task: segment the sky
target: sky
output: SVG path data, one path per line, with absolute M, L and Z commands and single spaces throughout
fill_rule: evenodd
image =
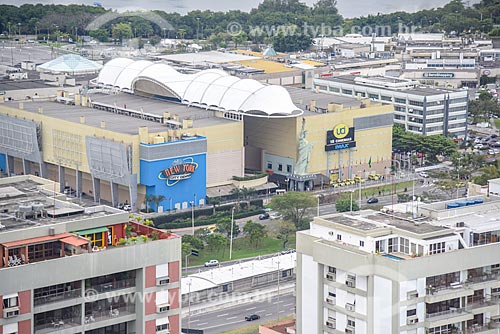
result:
M 121 10 L 152 9 L 157 9 L 169 12 L 176 12 L 185 13 L 191 10 L 198 9 L 204 10 L 209 9 L 215 11 L 225 11 L 235 9 L 247 11 L 257 6 L 261 0 L 247 0 L 243 1 L 225 0 L 143 0 L 140 2 L 141 6 L 137 7 L 138 0 L 0 0 L 0 4 L 7 4 L 20 5 L 24 3 L 63 4 L 69 4 L 71 3 L 93 5 L 94 1 L 98 1 L 102 3 L 104 7 Z M 450 0 L 415 0 L 411 1 L 397 0 L 338 0 L 338 7 L 340 12 L 343 16 L 348 18 L 352 17 L 365 16 L 369 14 L 385 13 L 397 11 L 409 11 L 411 12 L 423 9 L 428 9 L 446 4 Z M 311 6 L 317 0 L 302 0 Z M 471 0 L 471 3 L 479 2 L 479 0 Z

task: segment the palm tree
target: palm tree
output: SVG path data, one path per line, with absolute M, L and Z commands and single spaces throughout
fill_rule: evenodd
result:
M 236 196 L 237 202 L 237 204 L 236 206 L 238 213 L 240 209 L 240 198 L 242 194 L 242 190 L 239 188 L 235 188 L 230 191 L 230 193 L 235 196 Z
M 149 212 L 149 208 L 150 204 L 154 201 L 153 200 L 154 195 L 148 194 L 146 194 L 145 197 L 144 202 L 146 205 L 146 212 Z
M 152 196 L 152 200 L 155 204 L 156 210 L 158 213 L 158 208 L 160 203 L 164 200 L 166 199 L 166 197 L 162 195 L 154 195 Z
M 250 207 L 250 203 L 249 199 L 257 192 L 254 188 L 247 188 L 243 186 L 241 189 L 241 194 L 243 198 L 243 199 L 247 200 L 247 207 Z
M 220 198 L 210 198 L 210 202 L 213 206 L 213 213 L 215 216 L 216 212 L 216 206 L 221 204 L 220 203 L 222 202 Z

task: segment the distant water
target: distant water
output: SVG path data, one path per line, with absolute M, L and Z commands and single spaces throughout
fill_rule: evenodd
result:
M 96 1 L 101 2 L 104 7 L 121 10 L 132 9 L 155 9 L 164 10 L 168 12 L 176 12 L 185 13 L 189 11 L 197 9 L 204 10 L 209 9 L 215 11 L 225 11 L 235 9 L 246 11 L 256 7 L 262 0 L 248 0 L 244 1 L 224 0 L 145 0 L 140 1 L 140 7 L 137 6 L 138 0 L 34 0 L 0 0 L 0 3 L 18 5 L 22 3 L 67 4 L 74 3 L 91 5 Z M 338 0 L 338 7 L 341 14 L 345 17 L 350 17 L 365 16 L 369 14 L 385 13 L 397 11 L 407 11 L 412 12 L 423 9 L 428 9 L 442 6 L 450 1 L 448 0 L 415 0 L 411 1 L 393 0 Z M 312 5 L 317 0 L 304 0 L 308 5 Z M 470 4 L 478 2 L 480 0 L 472 0 Z

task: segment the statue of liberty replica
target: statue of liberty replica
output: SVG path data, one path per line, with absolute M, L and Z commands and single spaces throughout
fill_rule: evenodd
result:
M 313 148 L 313 144 L 308 142 L 306 139 L 307 132 L 305 129 L 305 122 L 306 122 L 305 118 L 302 118 L 302 124 L 301 131 L 299 136 L 298 145 L 298 149 L 297 160 L 294 172 L 295 175 L 306 175 L 307 173 L 308 164 L 310 160 L 310 156 Z

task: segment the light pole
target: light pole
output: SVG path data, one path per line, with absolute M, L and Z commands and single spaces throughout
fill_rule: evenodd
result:
M 320 214 L 320 197 L 318 194 L 317 199 L 317 215 L 319 218 Z
M 190 298 L 191 288 L 191 283 L 192 285 L 191 278 L 187 284 L 188 284 L 188 332 L 190 332 L 190 310 L 191 302 Z
M 170 205 L 170 211 L 172 211 L 172 197 L 171 195 L 169 199 Z
M 194 201 L 189 202 L 191 203 L 192 215 L 191 214 L 192 218 L 191 216 L 192 224 L 192 234 L 194 237 Z
M 359 175 L 360 175 L 359 178 L 359 207 L 361 211 L 362 194 L 362 181 L 361 183 L 362 177 L 363 175 L 361 171 L 358 171 Z
M 457 200 L 459 197 L 459 190 L 460 176 L 460 172 L 459 174 L 460 170 L 459 171 L 460 167 L 460 161 L 462 157 L 460 157 L 458 158 L 457 173 L 457 185 L 456 183 L 457 191 Z
M 279 312 L 280 306 L 279 308 L 280 302 L 279 304 L 280 292 L 280 262 L 279 255 L 277 261 L 279 262 L 277 263 L 278 265 L 277 277 L 278 281 L 277 298 L 277 303 L 276 301 L 277 309 L 277 320 L 279 321 Z
M 234 219 L 234 213 L 235 207 L 232 207 L 231 218 L 230 238 L 230 245 L 229 256 L 229 260 L 233 259 L 232 258 L 232 253 L 233 241 L 233 237 Z
M 353 194 L 354 190 L 352 188 L 350 191 L 350 212 L 352 216 L 353 213 Z

